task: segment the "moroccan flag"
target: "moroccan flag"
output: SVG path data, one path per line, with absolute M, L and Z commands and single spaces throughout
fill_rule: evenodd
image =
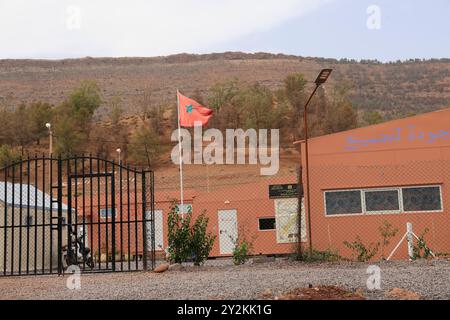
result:
M 207 124 L 213 113 L 213 110 L 207 108 L 203 106 L 197 102 L 185 96 L 178 92 L 177 94 L 178 96 L 179 120 L 180 126 L 189 127 L 193 127 L 195 122 L 201 122 L 202 127 Z

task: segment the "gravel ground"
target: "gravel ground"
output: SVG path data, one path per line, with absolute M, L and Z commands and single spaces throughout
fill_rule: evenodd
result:
M 239 266 L 233 266 L 229 260 L 208 261 L 203 267 L 186 266 L 181 271 L 169 271 L 160 274 L 149 272 L 87 274 L 81 275 L 81 290 L 70 290 L 66 288 L 67 275 L 63 277 L 53 276 L 0 277 L 0 299 L 7 299 L 258 299 L 265 290 L 270 289 L 276 295 L 290 289 L 311 285 L 338 285 L 353 291 L 360 290 L 367 299 L 386 299 L 385 292 L 396 287 L 413 291 L 419 294 L 425 299 L 450 299 L 450 261 L 384 262 L 377 263 L 381 270 L 381 290 L 368 291 L 366 287 L 367 277 L 366 270 L 369 264 L 344 262 L 309 264 L 281 259 L 275 261 L 260 263 L 249 263 Z

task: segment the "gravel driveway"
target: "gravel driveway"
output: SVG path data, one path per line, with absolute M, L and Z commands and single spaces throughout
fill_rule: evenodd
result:
M 360 290 L 367 299 L 384 299 L 386 291 L 396 287 L 413 291 L 419 294 L 425 299 L 450 299 L 450 261 L 381 262 L 377 265 L 381 268 L 381 290 L 368 291 L 366 285 L 367 277 L 366 270 L 369 264 L 344 262 L 310 264 L 280 259 L 275 261 L 234 266 L 227 260 L 208 261 L 203 267 L 187 266 L 181 271 L 169 271 L 159 274 L 151 272 L 87 274 L 81 275 L 81 290 L 69 290 L 66 286 L 67 277 L 51 276 L 35 276 L 0 278 L 0 294 L 2 299 L 258 299 L 265 290 L 270 289 L 275 295 L 290 289 L 311 285 L 339 285 L 351 290 Z

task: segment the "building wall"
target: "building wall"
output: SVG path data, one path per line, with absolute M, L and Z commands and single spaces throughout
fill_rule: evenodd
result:
M 344 241 L 354 241 L 357 235 L 367 244 L 380 242 L 380 233 L 378 229 L 384 221 L 388 221 L 400 230 L 385 250 L 385 256 L 390 253 L 406 230 L 406 222 L 412 222 L 415 233 L 419 236 L 426 228 L 430 230 L 424 238 L 435 252 L 450 253 L 450 161 L 450 109 L 445 110 L 368 127 L 316 138 L 309 141 L 309 152 L 312 243 L 315 248 L 323 250 L 328 249 L 338 250 L 343 256 L 350 257 L 352 252 L 343 245 Z M 326 216 L 325 209 L 324 192 L 328 190 L 341 190 L 363 188 L 379 188 L 427 185 L 440 185 L 442 192 L 443 210 L 439 212 L 380 213 L 376 214 Z M 402 244 L 394 258 L 402 259 L 407 258 L 406 244 Z M 305 149 L 302 143 L 302 164 L 305 168 Z M 381 258 L 381 252 L 376 256 Z
M 26 207 L 15 207 L 7 206 L 5 212 L 5 207 L 3 203 L 0 204 L 0 272 L 18 272 L 35 271 L 40 272 L 43 270 L 47 271 L 51 268 L 57 269 L 57 231 L 51 231 L 50 222 L 51 224 L 50 211 L 35 210 L 34 207 L 30 207 L 29 213 Z M 31 220 L 31 224 L 27 225 L 27 218 L 29 214 Z M 65 246 L 67 238 L 63 236 L 63 244 Z M 67 228 L 63 228 L 63 234 L 66 234 Z M 54 216 L 56 211 L 53 211 Z
M 258 218 L 273 218 L 277 219 L 275 205 L 277 199 L 269 199 L 268 190 L 270 184 L 295 183 L 295 176 L 280 179 L 263 181 L 255 183 L 229 187 L 224 187 L 218 190 L 210 192 L 194 192 L 190 190 L 185 190 L 185 204 L 191 204 L 193 209 L 193 219 L 197 218 L 204 211 L 209 220 L 208 229 L 216 238 L 210 257 L 226 256 L 230 254 L 220 254 L 220 235 L 218 215 L 218 211 L 233 209 L 237 211 L 237 226 L 238 236 L 253 243 L 252 254 L 286 254 L 295 252 L 297 247 L 297 239 L 279 241 L 277 234 L 281 230 L 259 230 Z M 116 252 L 120 252 L 124 255 L 142 254 L 143 250 L 142 210 L 142 205 L 139 201 L 136 206 L 132 200 L 129 206 L 125 202 L 120 207 L 120 202 L 116 200 L 117 215 L 115 219 L 115 241 Z M 105 201 L 101 201 L 100 207 L 93 205 L 91 213 L 91 208 L 85 208 L 86 222 L 86 228 L 88 232 L 88 244 L 93 250 L 94 254 L 103 253 L 112 250 L 112 221 L 110 217 L 107 224 L 105 218 L 99 218 L 99 209 L 106 207 Z M 163 217 L 162 221 L 163 247 L 155 249 L 163 256 L 163 251 L 168 245 L 168 216 L 174 200 L 179 197 L 179 192 L 168 192 L 160 191 L 155 194 L 155 211 L 162 211 Z M 291 211 L 297 212 L 297 198 L 283 199 L 288 204 Z M 290 225 L 297 226 L 297 213 L 294 217 L 290 216 Z M 82 224 L 83 216 L 78 215 L 78 223 Z M 128 208 L 130 208 L 130 218 L 128 218 Z M 138 221 L 137 230 L 134 220 Z M 282 232 L 289 233 L 291 229 Z M 84 212 L 79 208 L 78 213 Z

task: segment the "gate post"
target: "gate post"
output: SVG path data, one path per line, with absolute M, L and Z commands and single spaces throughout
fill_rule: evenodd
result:
M 147 263 L 147 252 L 148 248 L 147 243 L 147 224 L 146 203 L 146 186 L 145 184 L 146 180 L 145 176 L 145 172 L 142 168 L 141 178 L 142 182 L 142 219 L 143 225 L 142 223 L 143 241 L 143 268 L 146 272 L 148 268 Z M 150 213 L 150 214 L 152 219 L 153 212 Z
M 111 196 L 112 218 L 112 232 L 111 236 L 112 248 L 112 271 L 116 271 L 116 236 L 115 232 L 116 222 L 116 215 L 118 211 L 116 208 L 115 201 L 116 194 L 115 193 L 115 163 L 114 159 L 112 163 L 111 188 Z
M 61 275 L 63 273 L 62 254 L 62 160 L 59 154 L 57 162 L 57 203 L 58 207 L 57 209 L 58 217 L 57 222 L 58 220 L 57 232 L 58 232 L 57 236 L 58 264 L 58 275 Z

